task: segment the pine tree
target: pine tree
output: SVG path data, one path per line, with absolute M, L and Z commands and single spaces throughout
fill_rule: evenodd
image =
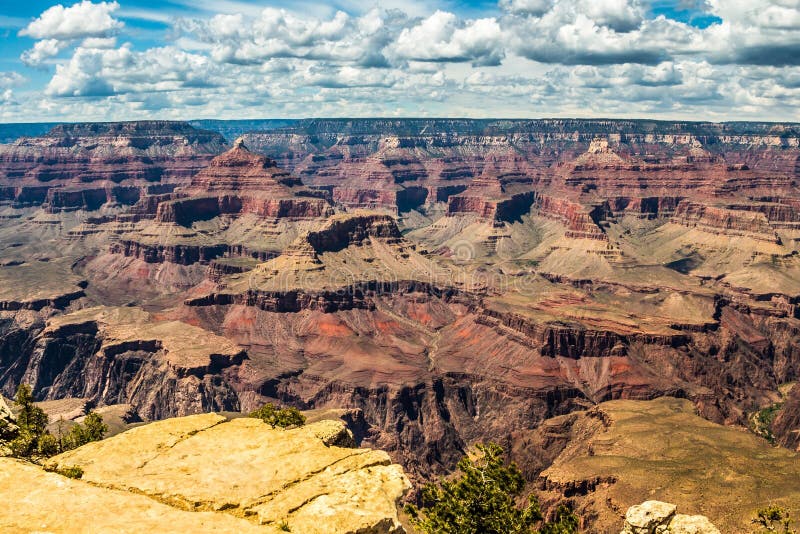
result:
M 20 409 L 15 421 L 19 428 L 17 436 L 8 444 L 13 455 L 19 457 L 44 456 L 51 456 L 58 451 L 57 441 L 46 429 L 49 419 L 46 413 L 40 408 L 34 405 L 31 387 L 23 383 L 18 387 L 15 397 L 15 404 Z
M 542 521 L 543 517 L 536 497 L 532 494 L 524 507 L 517 506 L 516 500 L 524 490 L 525 482 L 521 472 L 514 463 L 506 465 L 503 459 L 503 449 L 498 445 L 491 443 L 477 446 L 477 455 L 464 457 L 458 464 L 459 477 L 424 486 L 422 493 L 422 508 L 410 505 L 406 509 L 414 526 L 427 534 L 531 534 L 534 526 Z M 577 531 L 577 517 L 563 504 L 557 512 L 555 522 L 544 524 L 542 532 L 549 534 L 569 534 Z

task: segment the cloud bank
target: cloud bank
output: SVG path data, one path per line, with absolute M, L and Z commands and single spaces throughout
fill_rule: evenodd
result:
M 493 10 L 458 13 L 444 5 L 426 12 L 417 3 L 381 9 L 354 0 L 340 10 L 257 6 L 247 3 L 223 2 L 203 4 L 203 10 L 169 15 L 130 8 L 135 17 L 126 19 L 126 2 L 82 2 L 71 5 L 54 5 L 39 14 L 17 33 L 30 45 L 18 58 L 21 63 L 50 73 L 43 87 L 21 90 L 23 75 L 0 72 L 0 93 L 5 104 L 0 119 L 58 114 L 64 118 L 219 117 L 411 115 L 488 116 L 654 116 L 719 119 L 800 120 L 800 4 L 795 0 L 705 0 L 679 3 L 692 16 L 683 18 L 661 8 L 665 2 L 638 0 L 500 0 Z M 164 20 L 167 27 L 152 44 L 136 41 L 136 20 Z M 712 23 L 694 25 L 691 20 L 708 20 Z

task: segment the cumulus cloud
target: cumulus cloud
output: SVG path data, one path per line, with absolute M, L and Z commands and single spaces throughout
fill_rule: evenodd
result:
M 733 0 L 709 0 L 709 11 L 722 19 L 722 23 L 709 27 L 702 37 L 706 53 L 711 60 L 716 63 L 784 66 L 791 65 L 800 65 L 800 4 L 794 0 L 755 0 L 744 2 Z
M 243 65 L 257 65 L 274 58 L 297 58 L 356 62 L 364 66 L 385 66 L 386 61 L 381 52 L 398 30 L 398 22 L 405 20 L 405 16 L 398 12 L 383 13 L 376 8 L 359 17 L 353 17 L 339 10 L 329 19 L 301 16 L 283 9 L 265 8 L 258 17 L 245 17 L 241 14 L 219 14 L 208 20 L 181 20 L 178 27 L 181 34 L 201 43 L 208 44 L 214 61 Z
M 39 39 L 32 48 L 23 52 L 19 58 L 28 66 L 38 67 L 57 55 L 75 41 L 83 39 L 83 48 L 113 48 L 117 42 L 114 35 L 123 27 L 123 23 L 114 18 L 111 14 L 119 8 L 118 2 L 104 2 L 96 4 L 86 0 L 66 8 L 60 4 L 47 9 L 36 19 L 19 31 L 19 35 Z
M 0 71 L 0 88 L 7 89 L 15 87 L 22 85 L 26 80 L 23 76 L 16 72 L 12 71 Z
M 571 65 L 597 65 L 626 63 L 657 64 L 672 57 L 675 53 L 684 53 L 694 42 L 696 31 L 685 24 L 663 17 L 647 20 L 644 16 L 644 11 L 638 0 L 555 0 L 548 11 L 539 14 L 520 16 L 511 15 L 505 22 L 510 29 L 514 51 L 520 55 L 538 62 Z
M 62 49 L 66 47 L 66 43 L 55 39 L 45 39 L 35 43 L 33 48 L 24 51 L 20 57 L 23 62 L 29 66 L 39 66 L 46 60 L 57 55 Z
M 173 47 L 152 48 L 142 52 L 133 51 L 129 44 L 117 49 L 98 49 L 78 47 L 69 62 L 58 66 L 46 89 L 48 95 L 66 97 L 99 97 L 130 93 L 158 92 L 212 86 L 214 73 L 207 57 L 188 53 Z
M 94 3 L 85 0 L 70 7 L 58 6 L 48 9 L 19 33 L 37 40 L 20 58 L 30 66 L 55 68 L 50 81 L 40 92 L 10 94 L 21 80 L 0 73 L 0 101 L 19 101 L 14 110 L 35 109 L 46 117 L 103 118 L 117 112 L 124 119 L 158 112 L 164 116 L 180 116 L 182 112 L 210 116 L 327 115 L 479 115 L 621 115 L 724 116 L 734 110 L 743 117 L 800 118 L 800 7 L 795 0 L 680 0 L 679 9 L 691 10 L 691 16 L 653 15 L 654 8 L 667 0 L 499 0 L 500 11 L 466 17 L 450 11 L 410 10 L 392 0 L 401 9 L 380 9 L 362 1 L 340 3 L 342 11 L 261 8 L 251 3 L 204 1 L 196 18 L 159 19 L 172 26 L 155 48 L 129 42 L 134 32 L 115 17 L 124 13 L 115 2 Z M 713 22 L 698 28 L 690 23 L 696 16 Z
M 499 5 L 501 8 L 512 13 L 523 14 L 528 14 L 536 16 L 540 16 L 549 10 L 552 6 L 554 0 L 500 0 Z
M 503 44 L 503 32 L 496 18 L 487 18 L 461 22 L 454 13 L 438 11 L 414 27 L 403 29 L 393 46 L 393 52 L 400 58 L 418 61 L 449 62 L 471 62 L 475 65 L 499 65 L 505 54 Z
M 36 19 L 18 33 L 19 35 L 32 37 L 36 39 L 54 39 L 63 40 L 80 39 L 90 37 L 107 37 L 122 28 L 123 24 L 111 15 L 120 7 L 117 2 L 103 2 L 95 4 L 88 0 L 84 0 L 67 8 L 60 4 L 51 7 L 45 11 Z

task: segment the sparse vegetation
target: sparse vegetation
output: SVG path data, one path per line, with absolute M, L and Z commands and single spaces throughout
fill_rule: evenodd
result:
M 771 430 L 771 426 L 775 418 L 783 406 L 784 402 L 779 402 L 750 414 L 749 419 L 750 427 L 753 432 L 767 440 L 771 443 L 775 443 L 775 438 Z
M 503 449 L 498 445 L 491 443 L 477 446 L 476 454 L 464 456 L 458 465 L 458 477 L 425 486 L 422 491 L 421 506 L 407 505 L 406 511 L 415 527 L 427 534 L 517 534 L 537 532 L 549 534 L 568 534 L 577 532 L 578 518 L 568 507 L 562 504 L 559 508 L 553 521 L 542 523 L 543 518 L 537 498 L 532 494 L 523 505 L 517 504 L 524 489 L 525 482 L 521 472 L 514 463 L 506 464 L 503 458 Z M 541 525 L 538 530 L 533 530 L 537 524 Z
M 83 424 L 75 423 L 65 435 L 61 430 L 56 437 L 47 428 L 50 419 L 45 412 L 34 404 L 31 387 L 22 383 L 18 388 L 15 397 L 14 403 L 18 409 L 16 420 L 17 430 L 7 443 L 12 455 L 16 457 L 29 459 L 44 458 L 78 447 L 92 441 L 101 440 L 109 428 L 104 424 L 101 416 L 91 411 L 87 416 Z
M 279 530 L 286 532 L 291 532 L 291 529 L 288 523 L 284 521 L 281 521 L 278 525 Z
M 752 521 L 759 529 L 755 531 L 759 534 L 769 533 L 792 534 L 796 534 L 796 530 L 792 528 L 793 521 L 790 517 L 789 511 L 776 505 L 770 505 L 757 511 L 756 516 Z
M 262 420 L 273 427 L 287 428 L 291 427 L 302 426 L 306 423 L 306 418 L 298 409 L 293 407 L 283 408 L 279 408 L 271 403 L 268 403 L 257 410 L 250 413 L 249 417 L 257 418 Z
M 792 381 L 779 386 L 779 394 L 784 399 L 764 408 L 749 413 L 748 418 L 748 426 L 752 432 L 769 441 L 770 443 L 775 444 L 775 438 L 771 430 L 772 424 L 784 405 L 787 396 L 794 384 Z
M 44 470 L 48 472 L 53 472 L 72 479 L 79 479 L 83 477 L 84 472 L 82 468 L 78 466 L 70 466 L 60 467 L 56 465 L 45 465 Z

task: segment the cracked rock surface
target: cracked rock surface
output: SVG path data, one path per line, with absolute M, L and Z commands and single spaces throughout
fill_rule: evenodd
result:
M 295 429 L 274 429 L 260 420 L 248 418 L 228 420 L 217 414 L 203 414 L 147 424 L 100 442 L 94 442 L 51 459 L 58 467 L 79 466 L 85 471 L 81 480 L 74 481 L 5 459 L 15 472 L 9 476 L 5 467 L 0 478 L 0 494 L 16 486 L 8 510 L 27 508 L 24 526 L 56 532 L 82 531 L 73 524 L 62 528 L 57 510 L 84 517 L 87 525 L 95 525 L 94 508 L 124 508 L 126 498 L 140 508 L 142 516 L 150 517 L 158 531 L 175 531 L 177 522 L 184 521 L 179 531 L 276 532 L 284 524 L 297 533 L 387 533 L 403 531 L 397 516 L 397 502 L 411 486 L 399 465 L 392 465 L 386 452 L 326 445 L 330 437 L 348 432 L 341 421 L 324 420 Z M 0 516 L 0 531 L 14 519 Z M 113 514 L 108 513 L 108 529 L 116 529 Z M 25 496 L 26 483 L 35 494 L 33 500 Z M 54 494 L 39 489 L 51 486 L 59 489 Z M 101 495 L 109 499 L 103 505 Z M 209 526 L 197 526 L 204 520 Z M 60 497 L 58 492 L 68 487 Z

